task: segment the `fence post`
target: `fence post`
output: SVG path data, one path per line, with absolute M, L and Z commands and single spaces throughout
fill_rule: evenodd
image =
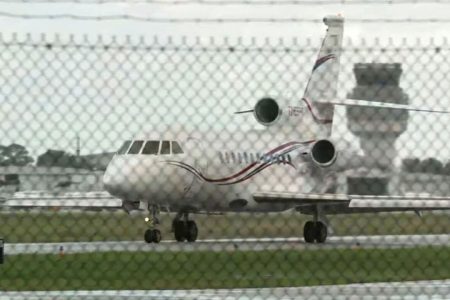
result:
M 0 239 L 0 264 L 3 264 L 4 262 L 4 241 L 1 237 Z

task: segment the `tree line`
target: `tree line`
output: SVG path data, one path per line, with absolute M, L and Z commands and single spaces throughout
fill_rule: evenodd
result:
M 0 166 L 4 167 L 11 166 L 22 166 L 33 165 L 34 162 L 36 166 L 55 167 L 73 168 L 82 169 L 93 169 L 94 167 L 87 160 L 82 157 L 77 156 L 61 150 L 49 150 L 38 156 L 36 162 L 27 149 L 22 145 L 14 143 L 7 146 L 0 145 Z
M 439 160 L 435 158 L 428 158 L 421 160 L 418 158 L 407 158 L 402 161 L 402 171 L 410 173 L 426 173 L 431 174 L 450 175 L 450 160 L 445 164 Z

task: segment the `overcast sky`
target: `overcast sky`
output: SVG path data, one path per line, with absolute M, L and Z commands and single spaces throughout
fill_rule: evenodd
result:
M 184 54 L 165 54 L 157 64 L 153 60 L 158 54 L 140 53 L 137 57 L 146 62 L 147 70 L 139 70 L 139 61 L 126 64 L 136 56 L 127 52 L 111 54 L 87 50 L 79 51 L 61 50 L 51 53 L 47 49 L 2 48 L 0 66 L 2 82 L 0 127 L 6 135 L 1 143 L 19 142 L 29 147 L 34 156 L 50 148 L 64 148 L 73 152 L 77 133 L 81 136 L 84 154 L 93 152 L 110 151 L 135 132 L 149 127 L 149 122 L 162 122 L 160 118 L 151 118 L 156 114 L 174 118 L 179 122 L 192 121 L 183 101 L 193 101 L 201 117 L 196 118 L 196 122 L 208 122 L 214 125 L 240 123 L 228 115 L 219 123 L 217 119 L 240 108 L 250 108 L 264 93 L 281 93 L 283 97 L 302 93 L 316 53 L 309 51 L 300 55 L 292 72 L 298 72 L 298 82 L 287 85 L 288 79 L 265 87 L 264 78 L 242 75 L 246 69 L 256 71 L 255 57 L 250 54 L 206 54 L 201 57 Z M 343 98 L 355 84 L 352 71 L 354 62 L 401 62 L 405 71 L 400 84 L 410 97 L 412 104 L 450 108 L 448 91 L 450 86 L 447 38 L 449 23 L 346 23 L 344 48 L 358 47 L 363 44 L 372 45 L 377 41 L 389 48 L 410 46 L 412 50 L 366 53 L 344 52 L 342 59 L 342 73 L 340 79 L 340 94 Z M 60 34 L 63 40 L 73 33 L 77 41 L 82 41 L 85 34 L 95 46 L 98 34 L 106 38 L 116 35 L 120 41 L 128 34 L 135 42 L 143 35 L 149 42 L 157 35 L 161 44 L 165 44 L 169 35 L 179 44 L 183 35 L 195 43 L 194 37 L 200 36 L 202 45 L 209 45 L 209 37 L 214 37 L 215 43 L 224 44 L 224 38 L 229 38 L 230 44 L 237 45 L 241 37 L 244 43 L 252 43 L 251 37 L 256 38 L 256 43 L 264 44 L 267 36 L 275 45 L 282 36 L 286 45 L 291 45 L 294 39 L 309 49 L 319 46 L 325 27 L 322 23 L 303 22 L 286 24 L 261 23 L 215 24 L 174 24 L 143 22 L 127 20 L 115 21 L 38 20 L 0 17 L 3 38 L 8 41 L 12 34 L 18 34 L 19 40 L 42 42 L 41 34 L 46 34 L 46 42 L 54 41 L 54 34 Z M 103 4 L 14 4 L 0 3 L 0 12 L 31 14 L 61 14 L 66 13 L 95 16 L 125 14 L 158 18 L 293 18 L 320 19 L 327 15 L 340 13 L 346 18 L 450 18 L 450 5 L 438 4 L 304 5 L 257 6 L 241 5 L 214 6 L 190 5 L 160 5 L 119 3 Z M 446 141 L 450 140 L 448 116 L 412 114 L 408 130 L 398 141 L 401 156 L 437 156 L 446 160 L 450 155 Z M 189 59 L 209 67 L 222 65 L 226 62 L 232 67 L 230 71 L 220 70 L 216 74 L 226 74 L 225 78 L 214 78 L 214 70 L 193 71 Z M 163 76 L 186 76 L 189 80 L 184 91 L 179 84 L 177 92 Z M 208 96 L 201 93 L 212 90 L 218 81 L 222 84 L 210 98 L 218 101 L 203 102 Z M 160 89 L 154 88 L 152 93 L 145 86 L 152 82 L 162 85 Z M 207 77 L 201 80 L 202 87 L 195 88 L 196 74 Z M 349 133 L 339 126 L 340 135 L 351 141 Z M 434 45 L 427 50 L 417 50 L 417 38 L 422 48 Z M 195 104 L 195 92 L 200 94 L 199 101 Z M 283 74 L 283 70 L 274 70 L 275 74 Z M 294 64 L 287 59 L 282 65 Z M 439 52 L 434 48 L 445 45 Z M 285 59 L 274 54 L 274 59 Z M 209 87 L 207 75 L 212 79 Z M 88 71 L 93 66 L 99 70 Z M 178 69 L 169 69 L 176 64 Z

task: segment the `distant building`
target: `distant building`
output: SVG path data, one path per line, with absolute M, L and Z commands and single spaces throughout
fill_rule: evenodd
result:
M 103 190 L 102 177 L 103 179 L 103 171 L 95 171 L 71 168 L 53 167 L 25 166 L 21 167 L 13 166 L 7 167 L 0 167 L 0 192 L 14 192 L 19 191 L 46 190 L 53 191 L 57 190 L 68 191 L 98 191 Z
M 92 170 L 100 170 L 104 171 L 111 160 L 115 153 L 116 152 L 106 152 L 102 153 L 85 155 L 81 155 L 80 158 L 85 161 L 89 165 L 90 165 Z
M 355 174 L 347 179 L 349 193 L 368 194 L 388 194 L 389 178 L 387 177 L 392 168 L 394 159 L 397 155 L 397 151 L 395 147 L 395 143 L 397 139 L 407 128 L 409 116 L 408 112 L 389 109 L 349 106 L 346 111 L 348 122 L 348 127 L 353 134 L 359 137 L 361 147 L 367 157 L 376 160 L 381 171 L 379 175 Z M 399 86 L 400 76 L 402 72 L 401 64 L 395 63 L 391 64 L 377 63 L 359 63 L 354 65 L 354 71 L 357 84 L 355 88 L 348 94 L 348 98 L 354 99 L 402 104 L 409 104 L 409 98 Z
M 348 127 L 352 133 L 359 137 L 362 149 L 366 155 L 370 156 L 379 160 L 382 165 L 389 169 L 393 164 L 393 161 L 397 154 L 395 147 L 395 142 L 400 135 L 406 131 L 409 117 L 408 111 L 402 111 L 389 109 L 349 106 L 347 110 Z M 378 63 L 359 63 L 354 65 L 354 71 L 357 83 L 357 86 L 348 94 L 348 98 L 372 101 L 401 104 L 409 104 L 409 98 L 399 86 L 400 76 L 402 72 L 401 64 L 395 63 L 390 64 Z
M 16 166 L 0 167 L 0 194 L 4 193 L 8 194 L 20 191 L 77 191 L 81 192 L 88 191 L 98 191 L 103 190 L 103 185 L 102 180 L 104 171 L 115 153 L 102 153 L 76 156 L 59 150 L 48 150 L 38 158 L 38 166 Z
M 450 193 L 450 176 L 448 175 L 429 174 L 423 173 L 403 173 L 395 175 L 392 181 L 396 184 L 393 184 L 394 188 L 398 186 L 402 190 L 399 192 L 409 193 L 424 194 L 424 193 L 436 196 L 448 196 Z

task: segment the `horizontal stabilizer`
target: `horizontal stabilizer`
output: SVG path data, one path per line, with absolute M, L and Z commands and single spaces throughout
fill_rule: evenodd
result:
M 417 107 L 409 105 L 399 104 L 387 102 L 370 101 L 366 100 L 346 99 L 336 99 L 332 100 L 319 100 L 315 102 L 326 104 L 331 104 L 345 106 L 351 106 L 368 107 L 389 109 L 402 110 L 422 112 L 441 113 L 450 114 L 450 110 L 440 109 L 435 109 L 427 107 Z

